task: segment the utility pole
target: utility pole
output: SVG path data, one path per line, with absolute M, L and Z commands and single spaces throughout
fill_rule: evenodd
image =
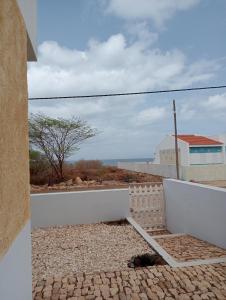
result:
M 179 178 L 179 166 L 178 149 L 178 143 L 177 128 L 177 124 L 176 111 L 176 107 L 175 100 L 173 100 L 173 106 L 174 122 L 174 129 L 175 135 L 174 133 L 175 139 L 175 148 L 176 164 L 176 174 L 178 180 Z

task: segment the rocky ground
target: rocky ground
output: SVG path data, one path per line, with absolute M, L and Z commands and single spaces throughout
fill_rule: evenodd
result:
M 48 185 L 49 184 L 41 185 L 37 185 L 31 184 L 30 191 L 31 189 L 31 193 L 42 193 L 53 192 L 72 191 L 76 191 L 94 189 L 104 189 L 123 188 L 127 188 L 130 184 L 122 179 L 123 180 L 83 180 L 79 177 L 74 178 L 76 179 L 70 179 L 65 181 L 58 184 Z M 128 171 L 128 176 L 133 176 L 134 180 L 129 183 L 135 183 L 156 182 L 160 182 L 162 181 L 162 177 L 149 174 L 147 174 L 132 172 Z M 125 173 L 125 170 L 122 171 Z
M 104 181 L 101 183 L 97 182 L 93 180 L 87 181 L 82 181 L 78 183 L 70 179 L 70 180 L 63 182 L 62 182 L 58 184 L 50 185 L 44 184 L 46 185 L 31 185 L 30 188 L 31 193 L 42 193 L 55 192 L 74 191 L 93 190 L 104 189 L 123 188 L 127 188 L 129 184 L 116 181 Z
M 127 266 L 128 261 L 132 256 L 147 253 L 153 253 L 148 244 L 143 239 L 131 226 L 126 223 L 121 223 L 123 225 L 99 223 L 101 224 L 81 225 L 54 227 L 32 230 L 33 279 L 35 280 L 58 274 L 65 274 L 73 272 L 83 272 L 106 271 L 121 270 L 128 269 Z

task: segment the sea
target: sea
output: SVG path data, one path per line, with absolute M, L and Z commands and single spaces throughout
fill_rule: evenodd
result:
M 100 160 L 102 159 L 96 159 L 102 161 L 103 165 L 116 166 L 117 166 L 118 162 L 151 162 L 155 159 L 151 158 L 131 158 L 127 159 L 106 159 Z M 67 160 L 68 163 L 76 163 L 77 160 Z
M 111 159 L 101 160 L 105 166 L 106 165 L 117 166 L 118 162 L 152 162 L 153 160 L 153 158 L 132 158 L 128 159 Z

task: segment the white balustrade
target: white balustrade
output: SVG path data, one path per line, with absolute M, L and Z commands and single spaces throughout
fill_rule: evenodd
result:
M 156 230 L 165 228 L 165 203 L 163 189 L 163 183 L 139 183 L 137 184 L 132 184 L 129 186 L 130 204 L 130 208 L 131 214 L 135 221 L 144 228 L 147 229 Z

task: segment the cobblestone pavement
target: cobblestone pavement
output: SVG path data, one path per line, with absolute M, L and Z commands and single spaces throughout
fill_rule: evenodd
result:
M 172 268 L 169 266 L 158 266 L 140 269 L 125 271 L 90 273 L 72 274 L 65 277 L 57 276 L 51 277 L 45 280 L 33 282 L 33 300 L 39 300 L 43 299 L 48 300 L 63 300 L 67 299 L 74 300 L 90 300 L 94 299 L 98 300 L 105 299 L 125 300 L 132 299 L 137 300 L 139 299 L 144 300 L 148 299 L 155 300 L 161 299 L 170 300 L 174 299 L 183 300 L 212 300 L 217 299 L 221 300 L 226 299 L 226 263 L 221 264 L 217 264 L 178 268 Z
M 213 258 L 226 257 L 226 250 L 223 249 L 211 244 L 204 241 L 198 239 L 189 235 L 183 235 L 179 236 L 163 238 L 159 237 L 154 239 L 167 251 L 168 255 L 169 254 L 176 260 L 180 262 L 201 259 L 208 259 Z

